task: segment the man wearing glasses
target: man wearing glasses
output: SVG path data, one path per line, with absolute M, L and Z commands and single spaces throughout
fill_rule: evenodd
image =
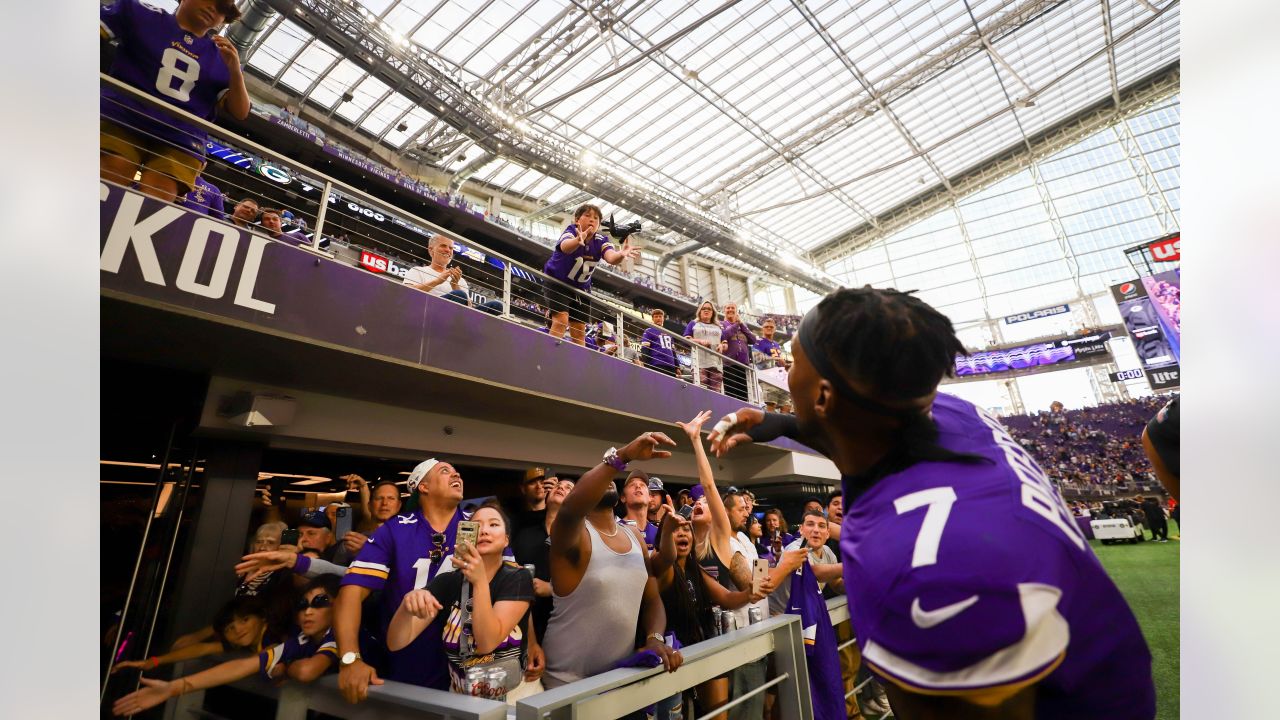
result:
M 442 568 L 453 551 L 459 521 L 466 519 L 460 505 L 463 495 L 463 479 L 451 464 L 430 459 L 419 464 L 409 476 L 407 483 L 411 496 L 419 504 L 412 512 L 391 518 L 376 530 L 351 564 L 335 602 L 334 625 L 338 649 L 340 690 L 348 701 L 354 703 L 366 699 L 369 684 L 383 684 L 375 669 L 362 659 L 358 646 L 363 601 L 374 591 L 382 590 L 382 631 L 407 592 L 425 587 Z M 389 677 L 394 680 L 443 690 L 448 688 L 447 666 L 439 633 L 423 633 L 411 645 L 389 655 Z

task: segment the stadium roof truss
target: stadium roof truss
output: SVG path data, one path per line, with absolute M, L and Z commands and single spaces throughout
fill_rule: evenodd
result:
M 1117 116 L 1161 83 L 1177 85 L 1179 0 L 895 0 L 288 0 L 250 0 L 271 17 L 246 55 L 248 67 L 336 122 L 358 129 L 375 142 L 487 185 L 542 201 L 548 213 L 590 197 L 661 225 L 668 259 L 691 251 L 769 271 L 820 293 L 836 284 L 816 266 L 871 241 L 937 197 L 953 197 L 999 166 L 1032 163 L 1037 141 L 1107 111 Z

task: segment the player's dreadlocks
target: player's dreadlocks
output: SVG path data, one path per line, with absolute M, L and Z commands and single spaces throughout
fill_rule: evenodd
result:
M 909 292 L 865 286 L 861 288 L 845 288 L 829 294 L 819 305 L 821 321 L 813 329 L 815 342 L 825 350 L 834 365 L 848 377 L 871 385 L 879 396 L 889 400 L 910 400 L 933 392 L 943 377 L 954 374 L 955 355 L 968 353 L 956 337 L 951 320 Z
M 922 461 L 982 461 L 982 457 L 952 452 L 937 444 L 937 429 L 927 413 L 895 410 L 872 398 L 861 396 L 844 382 L 845 377 L 870 386 L 876 398 L 891 402 L 913 400 L 933 393 L 944 376 L 954 375 L 956 354 L 968 354 L 956 336 L 950 320 L 910 292 L 866 287 L 835 291 L 819 302 L 811 322 L 803 323 L 800 341 L 819 372 L 836 386 L 839 395 L 868 411 L 900 420 L 895 450 L 886 461 L 896 467 Z

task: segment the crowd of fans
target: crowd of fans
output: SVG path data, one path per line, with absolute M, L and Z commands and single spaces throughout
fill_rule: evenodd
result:
M 1027 449 L 1067 498 L 1112 496 L 1147 489 L 1156 484 L 1150 463 L 1144 454 L 1141 439 L 1143 428 L 1164 403 L 1164 399 L 1155 396 L 1073 410 L 1065 410 L 1056 402 L 1050 410 L 1030 415 L 1002 417 L 1002 421 L 1016 440 Z
M 758 512 L 752 492 L 718 487 L 701 436 L 709 411 L 680 424 L 696 452 L 700 483 L 673 493 L 658 476 L 625 467 L 631 461 L 663 459 L 673 441 L 660 433 L 646 433 L 621 449 L 609 449 L 602 463 L 578 478 L 531 467 L 505 503 L 494 496 L 465 500 L 464 479 L 451 463 L 430 458 L 416 466 L 405 481 L 368 482 L 358 475 L 345 475 L 346 495 L 321 507 L 304 507 L 262 487 L 254 505 L 258 524 L 238 565 L 232 597 L 206 626 L 181 635 L 164 654 L 116 661 L 113 672 L 142 670 L 141 688 L 114 701 L 116 715 L 136 714 L 174 697 L 251 677 L 305 683 L 337 671 L 342 694 L 353 703 L 366 700 L 369 686 L 388 680 L 515 702 L 522 697 L 618 667 L 662 665 L 672 672 L 682 663 L 680 648 L 790 610 L 794 593 L 832 596 L 842 590 L 838 542 L 842 507 L 840 493 L 807 501 L 800 524 L 792 528 L 777 507 Z M 655 718 L 679 718 L 691 702 L 705 713 L 763 683 L 769 670 L 763 659 L 664 700 L 654 708 Z M 185 661 L 228 656 L 232 659 L 166 681 L 154 677 L 162 667 Z M 733 718 L 768 718 L 764 693 L 728 713 Z M 879 690 L 868 685 L 865 701 L 877 709 Z M 815 582 L 794 579 L 807 564 Z M 757 557 L 767 561 L 767 570 L 753 568 Z

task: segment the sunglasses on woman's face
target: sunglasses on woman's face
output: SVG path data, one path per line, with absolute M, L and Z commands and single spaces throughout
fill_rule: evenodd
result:
M 300 600 L 295 609 L 300 612 L 309 608 L 316 609 L 322 609 L 332 607 L 332 599 L 326 594 L 318 594 L 309 601 L 305 600 Z

